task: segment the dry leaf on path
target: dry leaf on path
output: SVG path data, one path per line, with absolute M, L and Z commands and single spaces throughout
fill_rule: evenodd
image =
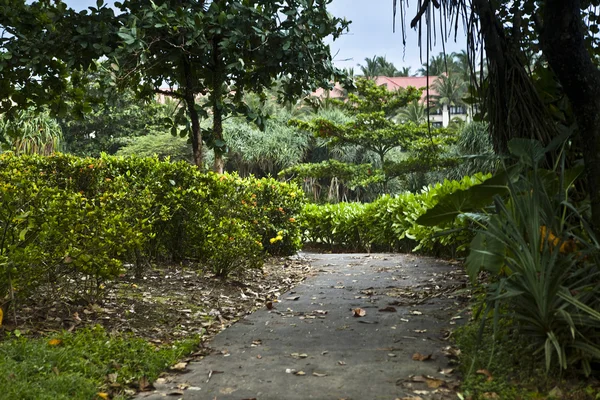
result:
M 139 380 L 138 383 L 138 387 L 140 392 L 149 391 L 155 388 L 153 388 L 153 387 L 148 380 L 146 376 L 142 376 Z
M 174 365 L 169 369 L 177 371 L 182 371 L 186 369 L 187 365 L 187 363 L 183 362 L 181 362 Z
M 316 377 L 324 377 L 328 375 L 324 373 L 323 373 L 313 372 L 312 375 Z
M 301 297 L 299 296 L 289 296 L 291 297 L 287 297 L 286 300 L 292 301 L 296 301 Z
M 416 361 L 427 361 L 432 359 L 432 354 L 425 355 L 418 352 L 413 354 L 412 359 Z
M 298 371 L 294 373 L 296 374 L 294 375 L 300 376 L 304 376 L 307 374 L 303 371 Z
M 436 389 L 445 384 L 446 382 L 443 380 L 430 377 L 427 377 L 426 379 L 426 383 L 429 388 Z
M 360 308 L 355 308 L 351 311 L 353 311 L 353 316 L 356 317 L 362 317 L 366 315 L 366 311 L 364 309 Z

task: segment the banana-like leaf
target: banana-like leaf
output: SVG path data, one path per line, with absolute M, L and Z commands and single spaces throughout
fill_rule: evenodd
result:
M 505 258 L 505 245 L 501 242 L 488 234 L 484 231 L 479 231 L 470 243 L 470 253 L 466 259 L 465 266 L 470 279 L 474 281 L 481 270 L 485 270 L 497 274 L 503 266 Z
M 494 196 L 508 194 L 508 188 L 507 183 L 513 174 L 515 170 L 509 169 L 498 174 L 480 184 L 476 185 L 464 190 L 461 189 L 445 196 L 432 208 L 418 218 L 416 222 L 421 225 L 428 226 L 433 226 L 451 222 L 460 214 L 470 213 L 478 210 L 491 204 L 493 200 Z

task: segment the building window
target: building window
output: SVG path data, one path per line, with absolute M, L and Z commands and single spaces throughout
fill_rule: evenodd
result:
M 441 122 L 432 122 L 432 127 L 438 129 L 436 128 L 441 128 L 443 127 L 443 123 Z
M 462 114 L 466 114 L 466 110 L 464 107 L 460 106 L 452 106 L 450 107 L 449 108 L 449 113 L 452 115 Z

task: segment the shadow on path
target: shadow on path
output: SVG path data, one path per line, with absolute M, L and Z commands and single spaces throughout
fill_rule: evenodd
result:
M 432 258 L 393 254 L 325 254 L 303 253 L 318 273 L 281 297 L 271 310 L 264 308 L 246 317 L 216 336 L 209 345 L 213 352 L 202 360 L 187 364 L 187 372 L 159 379 L 154 392 L 141 393 L 138 398 L 149 400 L 169 398 L 234 400 L 249 399 L 267 400 L 342 399 L 455 399 L 456 374 L 451 371 L 447 337 L 466 304 L 466 279 L 462 268 Z

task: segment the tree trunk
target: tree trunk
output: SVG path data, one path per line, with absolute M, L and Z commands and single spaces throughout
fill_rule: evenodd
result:
M 595 233 L 600 235 L 600 72 L 594 64 L 585 44 L 580 0 L 547 0 L 545 6 L 542 32 L 540 39 L 543 53 L 558 79 L 571 103 L 578 126 L 577 132 L 580 137 L 580 142 L 584 144 L 582 150 L 585 166 L 592 213 L 592 223 Z
M 186 104 L 191 122 L 192 129 L 191 136 L 194 164 L 202 171 L 203 167 L 202 136 L 200 126 L 200 120 L 199 115 L 196 109 L 194 84 L 194 80 L 189 60 L 184 57 L 183 64 L 185 84 L 184 95 Z
M 222 72 L 222 63 L 223 63 L 218 46 L 220 39 L 216 36 L 213 40 L 213 65 L 214 69 L 213 73 L 212 92 L 213 124 L 214 152 L 214 171 L 221 174 L 224 172 L 224 160 L 223 156 L 225 152 L 225 143 L 223 137 L 223 93 L 222 86 L 224 83 L 225 78 Z

